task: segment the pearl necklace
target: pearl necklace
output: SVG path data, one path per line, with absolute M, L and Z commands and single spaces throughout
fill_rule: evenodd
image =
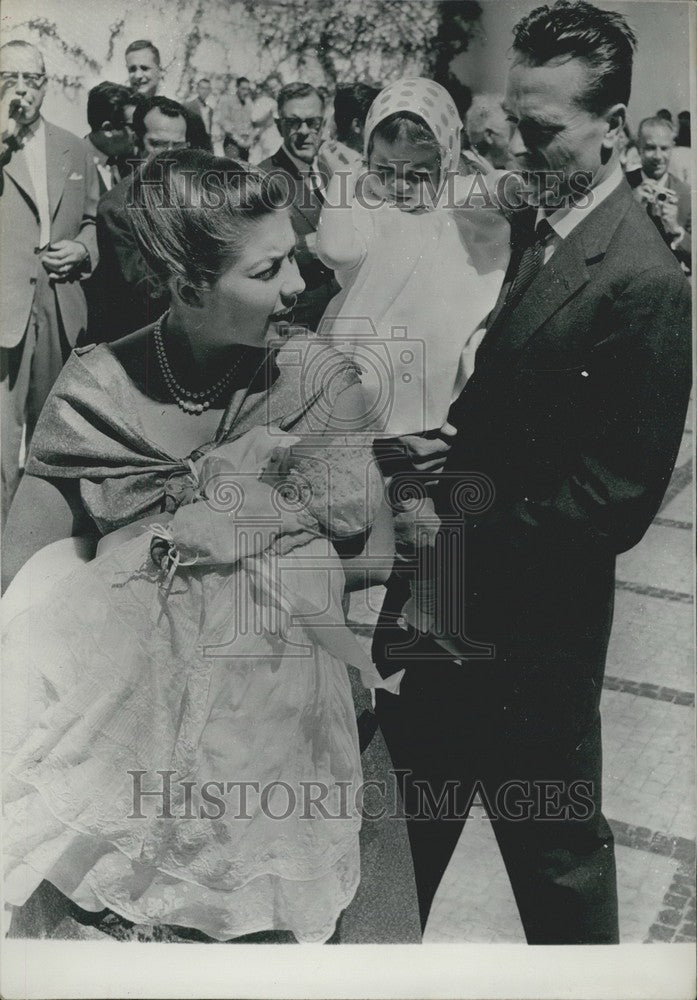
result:
M 167 358 L 162 333 L 162 324 L 167 314 L 164 314 L 156 323 L 154 331 L 154 339 L 157 357 L 165 383 L 170 394 L 185 413 L 199 415 L 210 408 L 211 404 L 222 392 L 231 380 L 241 361 L 241 356 L 229 370 L 210 388 L 196 392 L 182 387 L 175 378 Z

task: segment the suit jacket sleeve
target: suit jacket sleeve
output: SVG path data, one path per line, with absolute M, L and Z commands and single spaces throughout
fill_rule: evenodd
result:
M 543 532 L 548 543 L 557 538 L 560 544 L 595 545 L 619 553 L 637 544 L 657 513 L 675 463 L 683 431 L 691 384 L 691 309 L 689 284 L 676 269 L 648 269 L 636 276 L 608 307 L 607 337 L 597 342 L 589 357 L 588 367 L 594 386 L 592 407 L 573 471 L 562 480 L 553 495 L 542 498 L 515 498 L 475 524 L 483 530 L 505 531 L 521 538 Z
M 83 214 L 79 230 L 76 239 L 85 245 L 90 255 L 90 263 L 89 270 L 85 270 L 85 276 L 93 273 L 98 263 L 99 255 L 96 228 L 97 208 L 99 200 L 99 178 L 96 166 L 86 150 L 84 156 L 85 198 Z

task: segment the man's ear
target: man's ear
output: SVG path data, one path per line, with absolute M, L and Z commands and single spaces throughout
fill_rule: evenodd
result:
M 627 117 L 627 110 L 624 104 L 618 103 L 609 108 L 605 114 L 606 130 L 602 143 L 605 148 L 614 148 L 618 138 L 624 128 Z
M 183 304 L 189 308 L 202 309 L 204 304 L 202 291 L 181 277 L 176 277 L 170 284 L 171 293 Z
M 364 126 L 363 126 L 358 118 L 352 119 L 350 127 L 352 132 L 357 135 L 362 135 Z

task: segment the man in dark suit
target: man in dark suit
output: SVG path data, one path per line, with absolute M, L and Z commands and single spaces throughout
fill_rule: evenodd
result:
M 42 53 L 30 43 L 13 41 L 0 48 L 0 96 L 2 140 L 0 159 L 0 387 L 2 434 L 2 513 L 3 521 L 19 480 L 19 459 L 23 428 L 29 445 L 39 413 L 67 356 L 87 322 L 87 307 L 81 283 L 98 261 L 95 222 L 98 194 L 97 172 L 84 140 L 43 120 L 41 109 L 48 83 Z
M 637 200 L 646 207 L 646 211 L 667 245 L 683 265 L 688 274 L 691 270 L 691 189 L 668 170 L 675 141 L 672 125 L 661 117 L 646 118 L 640 123 L 637 136 L 637 146 L 641 162 L 641 169 L 628 174 L 627 178 L 635 193 Z
M 426 918 L 475 794 L 489 811 L 529 944 L 615 943 L 618 939 L 616 876 L 612 833 L 601 811 L 601 748 L 599 704 L 613 609 L 615 556 L 639 542 L 658 509 L 678 452 L 690 388 L 690 295 L 681 268 L 633 197 L 620 168 L 617 147 L 630 91 L 634 36 L 622 16 L 582 2 L 561 2 L 534 11 L 517 24 L 504 106 L 514 131 L 511 146 L 523 172 L 522 209 L 513 213 L 511 264 L 476 357 L 475 370 L 448 417 L 457 430 L 436 490 L 441 526 L 435 549 L 435 622 L 430 634 L 400 626 L 400 581 L 392 584 L 373 647 L 383 673 L 406 667 L 399 696 L 378 691 L 378 713 L 396 768 L 404 772 L 404 791 L 422 920 Z M 550 205 L 539 191 L 556 187 Z
M 126 109 L 132 101 L 131 91 L 126 86 L 106 81 L 95 86 L 89 91 L 87 105 L 87 117 L 90 130 L 85 141 L 98 173 L 100 198 L 119 183 L 128 172 L 127 159 L 134 156 L 133 138 L 130 127 L 126 120 Z
M 203 123 L 207 136 L 211 135 L 213 109 L 209 103 L 208 103 L 212 89 L 210 80 L 204 77 L 199 80 L 197 84 L 197 96 L 183 106 L 191 112 L 199 116 Z
M 97 234 L 100 257 L 100 264 L 90 284 L 90 303 L 92 307 L 89 320 L 88 338 L 89 342 L 106 342 L 117 339 L 154 321 L 167 307 L 169 294 L 149 271 L 138 245 L 129 220 L 128 205 L 132 196 L 134 179 L 131 175 L 100 198 L 97 215 Z M 183 148 L 190 145 L 187 119 L 183 106 L 165 97 L 146 98 L 136 109 L 133 122 L 138 155 L 144 157 L 162 151 Z
M 340 289 L 332 271 L 322 263 L 316 253 L 317 229 L 323 202 L 322 188 L 323 182 L 317 167 L 316 156 L 319 146 L 324 113 L 323 101 L 315 88 L 305 83 L 292 83 L 283 87 L 278 96 L 278 117 L 276 124 L 284 142 L 276 153 L 259 164 L 259 170 L 281 174 L 288 189 L 292 223 L 297 239 L 297 264 L 306 287 L 299 297 L 294 312 L 294 322 L 315 331 L 329 302 Z

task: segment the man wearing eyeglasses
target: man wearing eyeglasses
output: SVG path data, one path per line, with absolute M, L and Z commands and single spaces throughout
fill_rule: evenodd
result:
M 291 219 L 297 239 L 297 263 L 306 288 L 299 297 L 294 312 L 294 322 L 315 331 L 329 302 L 339 290 L 333 271 L 320 261 L 316 253 L 317 228 L 324 199 L 322 192 L 323 183 L 317 167 L 316 155 L 321 142 L 321 133 L 324 117 L 323 101 L 317 90 L 309 84 L 297 82 L 283 86 L 278 96 L 278 117 L 275 122 L 284 142 L 275 154 L 259 164 L 259 170 L 281 174 L 289 189 L 289 202 L 292 195 Z
M 43 119 L 41 109 L 48 85 L 42 53 L 28 42 L 12 41 L 0 47 L 0 243 L 3 249 L 0 259 L 0 392 L 2 431 L 2 515 L 3 523 L 20 477 L 19 461 L 23 428 L 29 445 L 39 413 L 63 364 L 87 322 L 87 306 L 81 282 L 89 275 L 97 261 L 95 220 L 99 189 L 97 170 L 83 140 Z

